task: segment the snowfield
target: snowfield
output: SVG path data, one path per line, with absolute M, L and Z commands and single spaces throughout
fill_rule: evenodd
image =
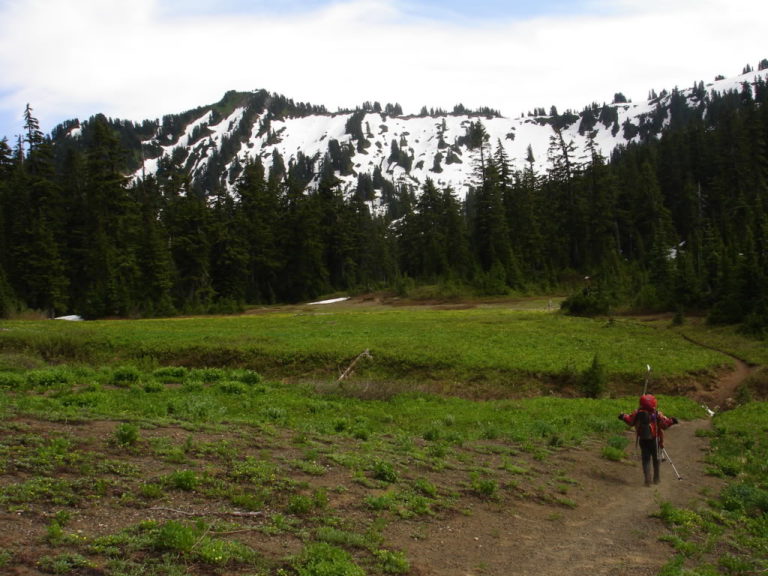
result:
M 255 117 L 249 136 L 239 143 L 239 149 L 225 169 L 227 173 L 251 159 L 260 157 L 267 171 L 271 165 L 274 151 L 278 151 L 287 166 L 301 154 L 315 160 L 317 167 L 327 152 L 330 140 L 352 145 L 356 151 L 352 159 L 353 174 L 339 175 L 346 193 L 355 190 L 358 174 L 372 174 L 378 167 L 384 176 L 396 185 L 405 184 L 418 189 L 429 177 L 440 188 L 451 188 L 460 198 L 464 197 L 476 178 L 479 152 L 459 143 L 471 122 L 481 121 L 488 135 L 489 150 L 494 153 L 500 145 L 514 168 L 521 169 L 525 166 L 529 145 L 533 154 L 535 171 L 542 173 L 550 166 L 549 152 L 554 132 L 547 116 L 524 116 L 513 118 L 460 115 L 416 116 L 395 116 L 371 112 L 364 114 L 362 128 L 366 142 L 361 152 L 355 139 L 346 132 L 346 122 L 353 116 L 350 112 L 272 119 L 269 133 L 259 134 L 263 115 Z M 220 151 L 225 140 L 232 138 L 245 113 L 245 108 L 238 108 L 215 125 L 211 125 L 212 111 L 206 111 L 190 122 L 176 141 L 162 142 L 155 139 L 145 142 L 162 148 L 161 156 L 171 156 L 178 147 L 187 148 L 192 178 L 203 175 L 213 151 Z M 588 158 L 587 144 L 591 136 L 597 151 L 607 158 L 616 147 L 638 140 L 639 134 L 627 139 L 623 128 L 626 122 L 636 128 L 660 106 L 665 108 L 671 96 L 667 93 L 662 98 L 636 103 L 610 103 L 618 115 L 617 126 L 597 123 L 591 132 L 579 133 L 580 119 L 561 130 L 564 140 L 574 146 L 574 157 L 577 161 Z M 759 77 L 765 78 L 768 70 L 749 72 L 733 78 L 718 80 L 705 85 L 707 92 L 740 91 L 745 83 L 752 84 Z M 389 160 L 394 144 L 412 159 L 410 171 Z M 144 165 L 134 175 L 135 179 L 157 172 L 159 157 L 145 160 Z M 679 90 L 692 108 L 698 104 L 692 88 Z M 207 129 L 207 135 L 193 142 L 193 132 Z M 227 181 L 231 191 L 236 182 Z M 452 161 L 448 162 L 448 153 L 452 152 Z M 667 113 L 664 126 L 670 121 Z

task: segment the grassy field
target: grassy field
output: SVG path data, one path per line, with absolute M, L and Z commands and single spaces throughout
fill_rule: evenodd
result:
M 633 408 L 637 398 L 622 398 L 614 381 L 641 383 L 646 364 L 652 364 L 654 378 L 684 378 L 729 364 L 729 357 L 689 342 L 668 327 L 622 320 L 587 320 L 497 305 L 464 310 L 362 308 L 358 307 L 276 309 L 242 317 L 71 323 L 46 321 L 2 323 L 0 333 L 0 567 L 54 574 L 304 576 L 409 574 L 411 560 L 386 537 L 400 530 L 413 535 L 443 515 L 469 513 L 481 502 L 503 507 L 519 500 L 549 507 L 548 518 L 576 505 L 571 495 L 575 482 L 560 471 L 558 453 L 595 443 L 609 460 L 625 458 L 624 426 L 615 415 Z M 710 472 L 731 479 L 730 487 L 705 510 L 660 509 L 676 555 L 665 570 L 669 574 L 750 574 L 766 568 L 766 404 L 754 402 L 715 418 Z M 587 371 L 597 353 L 605 370 L 609 394 L 597 399 L 521 394 L 521 382 L 562 379 Z M 485 378 L 510 394 L 481 401 L 427 393 L 412 384 L 424 378 L 454 382 L 455 388 L 474 389 Z M 660 395 L 663 409 L 683 420 L 705 417 L 702 408 L 688 398 Z M 360 361 L 351 379 L 337 384 L 338 373 L 367 348 L 374 359 Z
M 606 442 L 606 449 L 625 429 L 615 414 L 634 405 L 634 399 L 605 400 L 546 398 L 481 402 L 416 393 L 375 400 L 347 396 L 340 390 L 319 392 L 311 387 L 267 381 L 251 370 L 160 368 L 149 371 L 126 367 L 56 367 L 0 372 L 0 506 L 6 513 L 0 544 L 0 565 L 33 567 L 52 574 L 97 573 L 111 575 L 261 574 L 319 576 L 326 574 L 409 574 L 409 560 L 402 550 L 389 547 L 383 534 L 430 522 L 441 515 L 470 510 L 479 502 L 537 501 L 556 510 L 576 506 L 568 493 L 574 481 L 557 472 L 557 452 L 587 442 Z M 702 417 L 704 411 L 688 398 L 661 398 L 666 408 L 682 418 Z M 23 531 L 18 530 L 18 518 L 30 518 Z
M 631 321 L 575 318 L 541 311 L 528 311 L 499 306 L 462 310 L 344 307 L 278 309 L 253 316 L 74 323 L 58 322 L 7 322 L 0 334 L 0 351 L 33 353 L 50 361 L 98 363 L 142 363 L 151 366 L 173 364 L 189 366 L 236 366 L 254 369 L 271 378 L 306 377 L 333 379 L 362 352 L 369 349 L 373 361 L 360 362 L 355 372 L 360 379 L 395 381 L 429 381 L 490 382 L 513 389 L 536 380 L 563 382 L 589 367 L 596 354 L 610 380 L 617 382 L 642 382 L 647 364 L 652 365 L 654 378 L 671 379 L 705 373 L 731 364 L 732 360 L 723 354 L 690 343 L 671 330 Z

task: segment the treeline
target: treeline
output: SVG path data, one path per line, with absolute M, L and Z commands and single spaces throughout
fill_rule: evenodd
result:
M 301 301 L 337 291 L 404 290 L 417 283 L 436 284 L 481 294 L 503 294 L 510 291 L 575 290 L 566 307 L 576 313 L 603 312 L 618 304 L 642 310 L 708 311 L 712 321 L 742 323 L 756 333 L 768 326 L 768 113 L 766 84 L 761 79 L 732 93 L 701 95 L 704 108 L 690 109 L 676 90 L 671 95 L 667 128 L 660 140 L 648 129 L 644 142 L 617 149 L 608 160 L 592 145 L 580 153 L 554 124 L 546 173 L 537 173 L 530 149 L 524 169 L 513 168 L 500 143 L 490 142 L 481 119 L 470 123 L 464 141 L 478 157 L 472 190 L 464 200 L 428 180 L 420 190 L 394 185 L 379 173 L 359 175 L 357 190 L 344 194 L 336 174 L 345 170 L 331 146 L 324 159 L 299 156 L 287 163 L 275 152 L 268 171 L 258 158 L 241 167 L 233 195 L 219 185 L 212 196 L 193 186 L 181 158 L 162 160 L 156 175 L 131 183 L 124 175 L 127 154 L 119 135 L 104 117 L 92 117 L 83 146 L 58 149 L 42 132 L 28 107 L 25 134 L 12 148 L 5 139 L 0 146 L 0 314 L 27 307 L 55 315 L 73 312 L 87 317 L 140 316 L 236 311 L 246 304 Z M 600 117 L 601 110 L 594 106 L 595 121 L 614 122 Z M 374 196 L 382 208 L 372 210 Z

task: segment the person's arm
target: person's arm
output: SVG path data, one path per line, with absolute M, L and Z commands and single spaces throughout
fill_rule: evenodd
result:
M 633 426 L 635 422 L 637 411 L 635 411 L 630 414 L 627 414 L 623 413 L 619 414 L 619 419 L 629 426 Z
M 658 414 L 658 420 L 659 424 L 662 429 L 666 429 L 673 425 L 678 423 L 678 419 L 673 417 L 667 417 L 660 412 Z

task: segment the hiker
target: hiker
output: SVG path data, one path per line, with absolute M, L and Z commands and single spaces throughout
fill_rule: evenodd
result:
M 645 486 L 651 486 L 651 461 L 653 465 L 653 483 L 657 485 L 660 481 L 659 453 L 663 450 L 663 431 L 673 425 L 678 423 L 678 419 L 667 417 L 657 410 L 657 400 L 652 394 L 643 394 L 639 401 L 639 408 L 630 414 L 620 413 L 618 419 L 635 428 L 637 441 L 640 445 Z

